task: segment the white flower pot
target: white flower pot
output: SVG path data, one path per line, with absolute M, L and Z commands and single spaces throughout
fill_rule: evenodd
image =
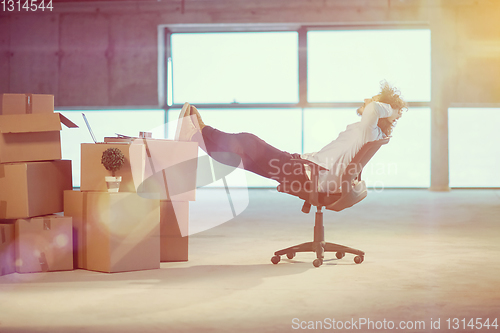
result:
M 105 180 L 107 184 L 108 192 L 119 192 L 119 188 L 122 178 L 121 176 L 115 177 L 109 176 L 107 176 L 106 175 Z

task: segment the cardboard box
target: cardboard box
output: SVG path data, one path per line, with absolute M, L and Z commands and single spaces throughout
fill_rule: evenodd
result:
M 189 212 L 189 202 L 175 202 L 162 200 L 160 204 L 160 232 L 161 236 L 160 241 L 160 258 L 161 262 L 186 261 L 188 260 L 188 251 L 189 239 L 188 234 Z
M 121 176 L 122 180 L 120 184 L 119 192 L 136 192 L 136 184 L 139 186 L 143 176 L 144 170 L 137 169 L 132 174 L 131 161 L 136 159 L 143 162 L 145 159 L 145 150 L 143 146 L 136 145 L 132 146 L 128 143 L 91 143 L 83 143 L 81 146 L 81 174 L 80 191 L 94 191 L 107 192 L 107 186 L 105 180 L 105 176 L 111 176 L 111 172 L 105 169 L 101 162 L 102 155 L 105 150 L 111 148 L 117 148 L 121 150 L 125 158 L 125 162 L 121 169 L 116 172 L 116 176 Z
M 136 193 L 118 193 L 96 192 L 66 191 L 64 202 L 64 215 L 73 217 L 75 251 L 74 256 L 76 268 L 105 272 L 120 272 L 160 268 L 160 217 L 159 200 L 154 200 L 142 198 Z
M 54 113 L 54 96 L 45 94 L 2 94 L 0 97 L 1 101 L 0 106 L 0 115 L 15 114 L 27 114 L 50 113 Z
M 122 181 L 119 192 L 137 192 L 144 196 L 146 194 L 155 199 L 179 201 L 194 201 L 196 189 L 196 176 L 198 147 L 196 142 L 181 142 L 169 140 L 137 139 L 130 142 L 110 142 L 98 144 L 81 144 L 81 182 L 80 187 L 81 191 L 107 191 L 104 177 L 111 174 L 101 164 L 102 153 L 108 148 L 115 147 L 121 149 L 125 157 L 125 165 L 116 172 L 116 176 L 122 176 Z
M 0 164 L 0 219 L 10 219 L 25 218 L 62 212 L 64 207 L 63 202 L 64 190 L 72 190 L 72 172 L 70 160 L 58 160 L 56 161 L 13 163 Z
M 70 128 L 79 127 L 61 114 L 57 113 L 43 113 L 39 114 L 0 115 L 0 163 L 51 160 L 61 159 L 61 148 L 60 137 L 61 123 Z
M 15 237 L 15 225 L 12 223 L 8 224 L 0 224 L 0 276 L 13 273 L 15 272 L 15 245 L 14 241 Z
M 16 258 L 15 264 L 17 273 L 23 273 L 55 271 L 69 270 L 73 269 L 72 218 L 58 215 L 46 215 L 48 216 L 37 217 L 29 219 L 18 219 L 15 223 L 15 230 L 16 244 L 15 248 Z

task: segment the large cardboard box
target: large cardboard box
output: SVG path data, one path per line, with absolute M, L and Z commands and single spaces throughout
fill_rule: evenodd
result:
M 120 272 L 160 268 L 160 217 L 159 200 L 144 199 L 136 193 L 118 193 L 96 192 L 66 191 L 64 202 L 64 215 L 73 217 L 75 251 L 74 255 L 75 267 L 102 272 Z
M 72 190 L 72 172 L 70 160 L 56 160 L 56 161 L 12 163 L 0 164 L 0 219 L 9 219 L 26 218 L 35 216 L 51 214 L 63 211 L 63 202 L 64 190 Z
M 73 266 L 72 220 L 71 217 L 66 217 L 58 215 L 46 215 L 48 216 L 37 217 L 29 219 L 18 219 L 15 223 L 15 230 L 16 244 L 15 248 L 16 258 L 15 264 L 16 268 L 16 272 L 21 273 L 72 270 Z
M 16 272 L 15 271 L 15 264 L 14 266 L 15 258 L 15 245 L 14 241 L 15 237 L 15 227 L 14 223 L 9 223 L 7 224 L 0 224 L 0 276 Z
M 81 144 L 81 182 L 80 187 L 81 191 L 106 191 L 105 176 L 111 175 L 101 163 L 101 156 L 106 149 L 114 147 L 119 148 L 125 156 L 125 165 L 116 172 L 116 176 L 121 176 L 122 180 L 119 192 L 137 192 L 143 196 L 147 195 L 152 198 L 164 200 L 183 201 L 195 201 L 198 145 L 194 142 L 183 142 L 168 140 L 144 139 L 137 139 L 130 142 L 110 142 L 98 144 Z
M 53 160 L 61 159 L 61 146 L 60 137 L 61 123 L 70 128 L 79 127 L 60 113 L 42 113 L 38 114 L 0 115 L 0 163 L 32 161 Z
M 161 232 L 160 245 L 161 249 L 160 256 L 161 262 L 188 261 L 188 252 L 189 240 L 188 233 L 189 211 L 189 202 L 175 202 L 164 200 L 162 200 L 160 204 L 160 234 Z
M 2 94 L 0 97 L 0 115 L 15 114 L 26 114 L 49 113 L 54 113 L 54 96 L 46 94 Z

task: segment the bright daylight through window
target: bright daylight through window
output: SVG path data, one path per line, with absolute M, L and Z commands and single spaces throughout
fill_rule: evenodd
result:
M 363 99 L 378 94 L 381 80 L 385 80 L 400 89 L 406 102 L 430 102 L 430 29 L 408 29 L 403 30 L 308 30 L 307 35 L 307 95 L 306 108 L 299 108 L 299 38 L 297 31 L 273 32 L 183 33 L 172 33 L 171 38 L 171 54 L 167 85 L 174 107 L 169 111 L 168 120 L 175 120 L 180 105 L 186 102 L 206 105 L 202 110 L 204 120 L 225 131 L 234 132 L 246 131 L 257 134 L 266 141 L 281 149 L 299 153 L 317 151 L 334 139 L 348 124 L 359 120 L 355 113 L 356 107 L 347 107 L 335 103 L 362 103 Z M 426 107 L 414 107 L 404 114 L 393 134 L 392 142 L 374 157 L 364 172 L 368 185 L 376 187 L 428 187 L 430 183 L 430 109 Z M 249 186 L 276 186 L 268 180 L 249 174 Z M 244 104 L 263 104 L 262 109 L 248 108 Z M 172 122 L 169 127 L 169 138 L 172 134 Z

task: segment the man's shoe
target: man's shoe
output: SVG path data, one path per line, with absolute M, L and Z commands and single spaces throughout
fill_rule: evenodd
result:
M 199 112 L 195 106 L 191 106 L 191 115 L 192 115 L 196 116 L 197 120 L 197 124 L 200 131 L 205 127 L 205 125 L 203 121 Z
M 191 105 L 186 102 L 183 106 L 179 115 L 175 138 L 176 141 L 190 141 L 194 134 L 201 130 L 200 129 L 197 119 L 196 115 L 191 115 Z

